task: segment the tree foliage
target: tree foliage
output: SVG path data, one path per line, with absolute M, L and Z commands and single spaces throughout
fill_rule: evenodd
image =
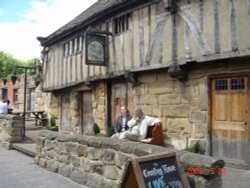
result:
M 19 75 L 24 73 L 24 70 L 22 69 L 17 69 L 14 67 L 19 66 L 34 66 L 35 63 L 34 60 L 30 60 L 26 61 L 19 60 L 15 58 L 11 55 L 2 51 L 0 51 L 0 79 L 3 79 L 8 77 L 8 75 L 14 75 L 12 74 Z

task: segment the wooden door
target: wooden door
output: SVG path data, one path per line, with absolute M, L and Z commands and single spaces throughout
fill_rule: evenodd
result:
M 94 123 L 93 116 L 92 111 L 93 113 L 92 104 L 92 92 L 90 91 L 85 91 L 80 94 L 81 100 L 80 112 L 81 124 L 81 134 L 93 133 L 93 124 Z
M 115 125 L 117 119 L 120 115 L 120 110 L 121 106 L 123 106 L 127 107 L 130 112 L 134 108 L 133 101 L 133 91 L 132 86 L 126 83 L 117 83 L 112 85 L 112 124 Z
M 67 93 L 62 96 L 61 97 L 61 108 L 60 112 L 61 110 L 60 119 L 60 124 L 59 128 L 60 132 L 71 133 L 72 129 L 71 125 L 71 121 L 70 106 L 70 97 L 68 93 Z
M 212 155 L 215 157 L 219 157 L 225 159 L 229 163 L 241 165 L 246 165 L 247 158 L 248 136 L 248 84 L 248 76 L 234 76 L 230 77 L 212 79 L 211 90 L 211 106 L 212 104 L 211 110 L 212 136 L 211 134 L 212 144 Z
M 117 119 L 120 115 L 120 110 L 121 106 L 127 106 L 127 92 L 126 85 L 124 84 L 114 84 L 112 87 L 112 122 L 114 125 Z

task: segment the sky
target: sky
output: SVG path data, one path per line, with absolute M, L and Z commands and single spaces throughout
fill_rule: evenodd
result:
M 0 50 L 12 55 L 13 57 L 24 61 L 40 57 L 42 49 L 39 42 L 36 38 L 39 36 L 46 37 L 70 21 L 81 13 L 97 1 L 98 0 L 0 0 Z

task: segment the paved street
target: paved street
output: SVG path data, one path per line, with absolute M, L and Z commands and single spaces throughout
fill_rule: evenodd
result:
M 56 187 L 65 188 L 85 188 L 87 187 L 78 184 L 62 176 L 52 172 L 46 170 L 34 164 L 32 157 L 23 154 L 16 150 L 7 150 L 1 147 L 0 148 L 0 188 L 58 188 Z M 250 188 L 250 170 L 245 170 L 230 168 L 226 167 L 226 174 L 222 174 L 223 182 L 223 188 Z M 34 127 L 34 124 L 31 123 L 27 124 L 26 139 L 21 144 L 16 144 L 25 150 L 22 151 L 27 153 L 27 151 L 34 152 L 35 144 L 34 139 L 38 133 L 42 129 L 38 127 Z
M 56 187 L 65 188 L 85 188 L 87 187 L 78 184 L 62 176 L 39 167 L 34 163 L 32 158 L 25 155 L 15 150 L 7 150 L 1 147 L 0 148 L 0 188 L 58 188 Z M 223 188 L 250 188 L 250 171 L 237 169 L 227 168 L 227 173 L 221 177 L 223 177 Z
M 223 178 L 223 188 L 250 188 L 250 170 L 242 170 L 240 169 L 228 168 L 226 166 L 227 170 L 226 174 L 222 176 Z
M 56 173 L 51 172 L 39 167 L 34 163 L 32 158 L 25 155 L 15 150 L 7 150 L 1 147 L 0 148 L 0 188 L 60 188 L 85 188 L 87 187 L 76 183 Z

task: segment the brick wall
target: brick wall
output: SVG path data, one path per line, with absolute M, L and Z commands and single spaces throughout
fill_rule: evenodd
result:
M 3 89 L 7 90 L 7 99 L 11 101 L 10 102 L 12 106 L 12 108 L 19 108 L 20 103 L 18 102 L 20 101 L 15 101 L 14 103 L 14 89 L 19 89 L 20 87 L 20 82 L 18 81 L 17 80 L 14 86 L 10 80 L 9 79 L 5 85 L 1 79 L 0 82 L 0 89 L 1 87 L 0 95 L 0 99 L 4 100 L 3 97 L 4 97 L 3 94 Z

